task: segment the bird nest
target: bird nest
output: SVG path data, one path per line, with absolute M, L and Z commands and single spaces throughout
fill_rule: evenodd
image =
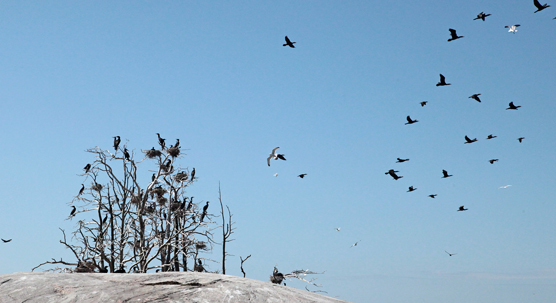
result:
M 161 151 L 157 150 L 156 151 L 153 147 L 151 150 L 146 151 L 146 156 L 151 159 L 158 157 L 160 157 L 162 155 Z
M 180 209 L 181 204 L 182 203 L 174 202 L 170 204 L 170 209 L 173 213 L 174 212 Z
M 151 214 L 155 212 L 156 208 L 156 205 L 155 204 L 145 207 L 145 211 L 147 214 Z
M 173 157 L 175 157 L 179 156 L 180 152 L 180 149 L 176 147 L 172 147 L 165 150 L 169 153 L 167 154 L 169 154 Z
M 207 244 L 204 242 L 199 242 L 195 243 L 195 246 L 197 250 L 206 250 L 207 248 Z
M 167 191 L 160 186 L 159 186 L 157 187 L 156 187 L 152 189 L 151 188 L 151 193 L 154 194 L 155 194 L 159 197 L 163 196 L 166 192 Z
M 189 177 L 187 173 L 182 171 L 182 172 L 176 174 L 174 178 L 177 182 L 183 182 L 187 181 Z
M 137 196 L 133 196 L 131 199 L 131 203 L 135 205 L 139 205 L 141 201 L 141 197 Z
M 103 189 L 103 186 L 100 184 L 96 183 L 90 188 L 93 190 L 99 192 Z
M 157 203 L 161 206 L 167 205 L 166 204 L 168 201 L 168 199 L 164 197 L 161 197 L 157 198 Z

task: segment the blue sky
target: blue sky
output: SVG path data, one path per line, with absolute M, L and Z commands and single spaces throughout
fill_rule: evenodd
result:
M 219 1 L 213 3 L 177 1 L 3 1 L 0 5 L 0 119 L 3 147 L 1 189 L 0 237 L 14 240 L 0 246 L 0 274 L 24 271 L 52 258 L 72 259 L 60 243 L 60 229 L 73 230 L 75 222 L 66 221 L 72 199 L 81 188 L 83 166 L 94 159 L 84 151 L 91 147 L 111 148 L 113 136 L 119 135 L 136 154 L 157 144 L 156 132 L 171 142 L 177 138 L 187 150 L 179 164 L 195 169 L 199 178 L 188 192 L 199 201 L 217 201 L 219 182 L 224 202 L 232 210 L 237 229 L 229 249 L 227 273 L 240 276 L 239 257 L 253 256 L 243 265 L 249 278 L 267 281 L 274 265 L 284 272 L 302 268 L 325 273 L 317 281 L 328 295 L 355 302 L 548 302 L 556 297 L 555 169 L 555 126 L 556 5 L 536 14 L 533 1 L 424 1 L 405 3 L 374 1 Z M 266 165 L 266 157 L 276 145 L 288 160 Z M 383 173 L 392 168 L 404 177 L 396 181 Z M 465 38 L 448 42 L 450 27 Z M 282 47 L 286 34 L 296 43 L 296 48 Z M 452 86 L 436 87 L 441 72 Z M 508 33 L 504 25 L 521 24 L 516 34 Z M 485 21 L 473 20 L 480 11 L 492 14 Z M 505 110 L 510 101 L 522 106 L 518 111 Z M 149 181 L 151 166 L 144 164 L 145 182 Z M 404 126 L 407 114 L 420 122 Z M 221 259 L 218 247 L 206 258 Z M 481 104 L 467 97 L 480 92 Z M 305 284 L 289 281 L 288 285 L 304 289 Z M 466 135 L 479 141 L 464 145 Z M 412 159 L 406 163 L 395 163 L 397 157 Z M 454 176 L 442 180 L 442 169 Z M 208 264 L 211 271 L 220 268 L 217 263 Z M 456 212 L 464 204 L 469 211 Z M 488 159 L 501 159 L 491 165 Z

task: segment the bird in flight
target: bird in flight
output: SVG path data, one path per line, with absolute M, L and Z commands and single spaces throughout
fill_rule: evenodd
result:
M 407 119 L 408 122 L 404 124 L 406 125 L 411 124 L 418 122 L 418 120 L 412 120 L 409 115 L 408 115 L 406 119 Z
M 430 194 L 432 195 L 429 195 L 427 196 L 434 199 L 437 195 L 438 194 Z
M 526 138 L 525 137 L 521 137 L 517 139 L 521 144 L 522 142 L 522 140 Z
M 277 177 L 278 175 L 278 173 L 275 173 L 274 176 Z
M 401 163 L 411 160 L 409 159 L 405 159 L 397 158 L 396 164 L 397 163 Z
M 445 75 L 444 77 L 441 73 L 440 75 L 440 82 L 437 83 L 436 86 L 442 86 L 451 85 L 451 83 L 446 83 L 445 80 Z
M 509 106 L 506 110 L 510 109 L 511 110 L 516 110 L 522 106 L 517 106 L 512 103 L 514 102 L 511 102 L 510 101 Z
M 4 240 L 6 239 L 1 239 L 4 243 L 8 243 L 8 242 L 12 241 L 12 239 Z
M 493 159 L 489 160 L 490 164 L 495 164 L 493 163 L 499 161 L 499 159 L 498 159 Z
M 476 142 L 477 140 L 477 138 L 471 139 L 467 136 L 465 136 L 465 138 L 466 142 L 464 144 Z
M 452 176 L 451 174 L 450 176 L 446 170 L 443 170 L 442 173 L 443 173 L 443 177 L 441 178 L 447 178 Z
M 357 246 L 357 245 L 361 240 L 358 241 L 354 243 L 354 244 L 350 246 L 350 248 L 353 247 Z
M 287 37 L 289 36 L 285 36 L 285 39 L 286 43 L 282 45 L 285 46 L 289 46 L 291 48 L 295 48 L 295 46 L 293 44 L 297 43 L 295 42 L 291 42 L 289 38 Z
M 427 101 L 424 101 L 420 102 L 420 105 L 423 107 L 429 102 Z
M 498 188 L 500 189 L 505 189 L 512 186 L 513 185 L 505 185 L 507 186 L 502 186 Z
M 481 101 L 478 96 L 482 94 L 474 94 L 468 98 L 471 98 L 479 102 L 481 102 Z
M 481 20 L 485 21 L 485 18 L 491 15 L 492 14 L 484 14 L 484 12 L 480 12 L 482 13 L 478 14 L 476 18 L 472 20 L 482 19 Z
M 445 252 L 450 256 L 452 256 L 458 254 L 456 253 L 450 253 L 446 251 Z
M 298 177 L 302 178 L 302 179 L 308 174 L 305 173 L 303 174 L 298 175 Z
M 269 167 L 270 165 L 270 161 L 271 159 L 278 160 L 276 159 L 286 160 L 284 156 L 284 154 L 277 154 L 276 151 L 279 147 L 277 147 L 273 149 L 271 155 L 270 153 L 268 158 L 267 159 L 267 163 Z
M 534 4 L 537 9 L 534 13 L 536 13 L 545 9 L 551 6 L 547 4 L 541 5 L 538 0 L 534 0 Z
M 485 139 L 492 139 L 497 137 L 498 136 L 494 136 L 491 134 Z
M 339 227 L 334 229 L 337 231 L 340 231 L 341 229 L 341 227 Z
M 507 32 L 511 32 L 515 34 L 517 31 L 517 27 L 521 26 L 518 24 L 514 24 L 516 25 L 506 26 L 505 27 L 505 28 L 509 28 L 509 31 Z
M 466 211 L 469 209 L 464 208 L 464 206 L 460 206 L 458 210 L 459 211 Z
M 417 188 L 412 187 L 414 186 L 409 186 L 408 191 L 406 192 L 411 192 L 416 190 Z
M 394 178 L 394 180 L 398 180 L 399 179 L 404 177 L 402 176 L 398 176 L 396 173 L 400 171 L 396 171 L 392 169 L 389 170 L 389 171 L 384 174 L 388 174 Z
M 451 36 L 450 40 L 449 38 L 448 41 L 448 42 L 461 38 L 465 37 L 463 36 L 459 36 L 456 34 L 456 30 L 454 29 L 449 29 Z

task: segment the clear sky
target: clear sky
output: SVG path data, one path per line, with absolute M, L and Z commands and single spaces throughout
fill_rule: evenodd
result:
M 24 271 L 52 258 L 73 261 L 71 254 L 61 245 L 59 227 L 71 231 L 76 221 L 67 221 L 71 202 L 83 183 L 82 168 L 94 158 L 84 150 L 98 146 L 108 150 L 117 134 L 137 153 L 157 145 L 157 131 L 172 144 L 177 137 L 187 151 L 179 164 L 196 170 L 198 180 L 187 192 L 199 201 L 217 202 L 219 182 L 224 202 L 232 210 L 237 229 L 229 249 L 228 274 L 241 275 L 238 258 L 253 255 L 244 265 L 248 278 L 267 281 L 275 265 L 282 273 L 304 268 L 325 273 L 316 281 L 328 295 L 355 302 L 552 302 L 556 296 L 556 203 L 555 189 L 556 111 L 556 4 L 536 14 L 532 0 L 472 1 L 212 1 L 36 1 L 1 1 L 0 6 L 0 123 L 2 132 L 0 237 L 13 241 L 0 244 L 0 274 Z M 266 164 L 267 155 L 277 146 L 287 159 Z M 395 168 L 403 178 L 396 181 L 384 172 Z M 296 43 L 294 49 L 282 46 L 286 34 Z M 465 38 L 449 42 L 451 27 Z M 484 21 L 472 19 L 481 11 L 492 14 Z M 436 87 L 441 72 L 450 86 Z M 514 35 L 503 26 L 521 24 Z M 221 259 L 218 246 L 207 258 Z M 405 126 L 407 114 L 420 122 Z M 288 281 L 288 285 L 303 289 L 307 284 Z M 506 111 L 510 101 L 523 107 Z M 467 97 L 480 92 L 481 103 Z M 479 141 L 464 145 L 466 135 Z M 218 263 L 208 263 L 209 270 L 219 270 Z M 454 177 L 441 179 L 444 168 Z M 148 164 L 143 169 L 147 182 L 150 175 Z M 404 163 L 395 163 L 397 157 L 411 159 Z M 456 211 L 463 204 L 468 211 Z M 418 189 L 407 193 L 409 185 Z

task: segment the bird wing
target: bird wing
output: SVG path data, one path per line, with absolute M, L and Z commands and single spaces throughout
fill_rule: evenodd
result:
M 273 156 L 271 154 L 267 159 L 268 166 L 270 166 L 270 161 Z
M 544 7 L 537 1 L 539 0 L 534 0 L 534 5 L 538 8 L 536 9 L 541 9 Z
M 276 150 L 280 148 L 281 147 L 277 147 L 272 150 L 272 154 L 275 155 L 276 154 Z
M 515 108 L 515 105 L 513 103 L 513 101 L 509 103 L 509 107 L 511 108 Z
M 285 40 L 287 44 L 291 44 L 291 42 L 289 38 L 287 37 L 289 36 L 285 36 Z
M 467 136 L 465 136 L 465 140 L 468 142 L 469 142 L 473 141 Z
M 407 121 L 411 123 L 412 121 L 409 115 L 408 115 L 406 119 L 407 119 Z
M 451 34 L 452 38 L 455 38 L 453 39 L 457 38 L 456 30 L 452 29 L 449 29 L 449 30 Z
M 445 83 L 445 75 L 444 77 L 441 73 L 440 76 L 440 81 L 441 83 Z

